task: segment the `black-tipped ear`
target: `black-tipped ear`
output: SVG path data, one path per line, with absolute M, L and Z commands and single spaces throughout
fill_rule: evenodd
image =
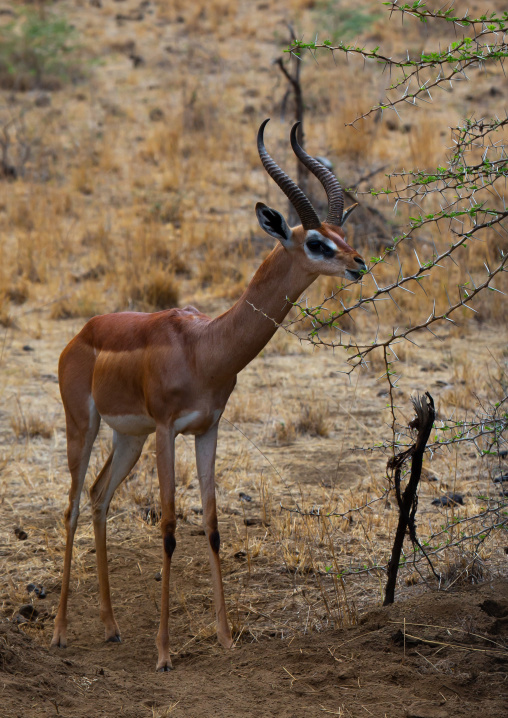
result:
M 287 225 L 286 221 L 281 213 L 269 207 L 263 203 L 259 202 L 256 205 L 256 214 L 261 228 L 270 235 L 278 239 L 286 246 L 290 242 L 292 233 L 291 229 Z
M 346 209 L 343 213 L 342 217 L 341 226 L 343 226 L 349 217 L 352 212 L 359 206 L 359 203 L 355 203 Z

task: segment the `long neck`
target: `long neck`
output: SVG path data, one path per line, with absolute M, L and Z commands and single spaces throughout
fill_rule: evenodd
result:
M 237 302 L 226 312 L 210 322 L 206 331 L 208 345 L 213 348 L 210 358 L 214 365 L 213 370 L 221 375 L 235 375 L 256 357 L 272 337 L 280 324 L 303 291 L 314 281 L 315 277 L 301 271 L 286 250 L 278 245 L 258 269 L 245 291 Z

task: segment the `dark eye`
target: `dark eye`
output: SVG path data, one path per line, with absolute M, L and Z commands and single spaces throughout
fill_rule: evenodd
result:
M 326 244 L 316 239 L 312 239 L 307 241 L 306 245 L 313 254 L 322 255 L 323 257 L 330 258 L 335 255 L 335 251 L 330 247 Z

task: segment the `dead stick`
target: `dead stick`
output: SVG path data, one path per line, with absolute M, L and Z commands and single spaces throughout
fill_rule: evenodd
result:
M 435 418 L 435 411 L 433 399 L 427 391 L 424 397 L 418 397 L 412 400 L 416 414 L 415 419 L 411 422 L 410 427 L 418 431 L 415 443 L 406 451 L 391 459 L 388 463 L 388 469 L 395 470 L 395 484 L 399 509 L 399 519 L 391 556 L 388 566 L 384 605 L 393 604 L 397 576 L 405 533 L 409 525 L 412 538 L 415 539 L 414 519 L 417 505 L 417 490 L 421 475 L 424 452 Z M 412 458 L 410 479 L 401 498 L 400 494 L 400 476 L 403 464 L 410 457 Z

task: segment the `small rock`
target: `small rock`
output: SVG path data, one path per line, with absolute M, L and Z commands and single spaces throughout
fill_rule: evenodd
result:
M 251 496 L 243 492 L 239 492 L 239 497 L 241 501 L 247 502 L 251 502 L 252 500 Z
M 144 14 L 140 12 L 135 14 L 135 12 L 129 15 L 123 14 L 120 13 L 115 16 L 115 18 L 119 23 L 127 21 L 142 21 L 144 18 Z
M 162 578 L 161 572 L 157 572 L 154 577 L 154 580 L 158 582 L 160 582 Z
M 30 621 L 36 620 L 38 613 L 37 609 L 31 604 L 26 604 L 19 607 L 18 615 L 24 619 Z
M 441 497 L 434 499 L 431 503 L 436 506 L 451 507 L 464 504 L 463 497 L 459 494 L 455 493 L 451 493 Z
M 45 588 L 41 585 L 37 585 L 33 583 L 31 583 L 27 585 L 27 590 L 28 594 L 30 594 L 35 593 L 35 594 L 38 598 L 43 599 L 46 597 L 46 593 Z
M 257 518 L 245 518 L 243 523 L 247 526 L 251 526 L 262 525 L 263 523 L 261 519 Z
M 245 550 L 239 550 L 234 554 L 234 558 L 235 558 L 238 560 L 243 560 L 246 558 L 247 554 Z
M 25 345 L 22 347 L 23 351 L 27 352 L 34 351 L 34 348 L 28 345 Z
M 51 97 L 52 96 L 47 93 L 40 93 L 35 100 L 35 106 L 38 107 L 47 107 L 51 105 Z
M 502 474 L 502 475 L 495 477 L 493 480 L 494 483 L 501 483 L 508 482 L 508 474 Z
M 150 111 L 149 115 L 149 119 L 154 122 L 161 121 L 164 119 L 165 115 L 162 109 L 158 108 L 154 108 Z
M 191 532 L 191 536 L 202 536 L 206 535 L 205 530 L 203 529 L 199 529 L 195 530 L 192 530 Z
M 403 632 L 399 629 L 396 633 L 391 636 L 391 640 L 396 646 L 400 646 L 413 647 L 421 643 L 422 642 L 418 639 L 411 638 L 406 635 L 405 638 Z
M 202 515 L 203 514 L 203 510 L 202 507 L 196 506 L 192 506 L 191 509 L 192 512 L 198 515 Z
M 41 379 L 52 382 L 53 383 L 58 383 L 58 377 L 57 375 L 52 373 L 47 373 L 49 374 L 41 374 Z
M 450 386 L 450 383 L 444 380 L 440 379 L 439 379 L 434 382 L 434 384 L 435 386 L 444 387 Z
M 142 66 L 145 62 L 143 57 L 134 53 L 133 53 L 129 55 L 129 57 L 133 63 L 133 67 L 136 68 Z
M 15 527 L 14 532 L 14 533 L 18 539 L 19 540 L 23 541 L 27 539 L 28 538 L 28 534 L 23 530 L 19 527 Z
M 503 618 L 508 616 L 508 604 L 489 599 L 485 599 L 479 606 L 480 609 L 485 612 L 488 616 L 496 618 Z

